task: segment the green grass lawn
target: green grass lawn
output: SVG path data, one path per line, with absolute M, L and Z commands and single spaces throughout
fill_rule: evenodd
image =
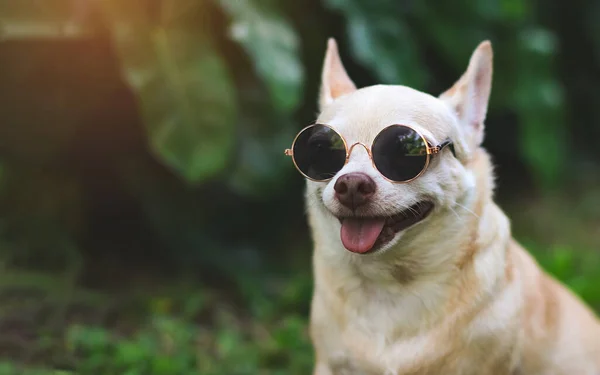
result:
M 79 290 L 66 299 L 62 288 L 42 287 L 60 283 L 56 280 L 28 275 L 16 278 L 11 275 L 3 281 L 3 290 L 14 289 L 12 305 L 6 304 L 4 319 L 15 328 L 4 339 L 20 346 L 13 349 L 21 364 L 5 362 L 0 364 L 0 374 L 90 374 L 123 375 L 213 374 L 303 374 L 311 369 L 312 353 L 306 331 L 307 305 L 311 290 L 310 279 L 305 276 L 298 276 L 283 280 L 267 280 L 268 284 L 244 292 L 242 287 L 236 299 L 227 298 L 221 290 L 179 282 L 157 288 L 146 285 L 138 290 L 132 289 L 126 301 Z M 61 370 L 43 370 L 53 367 Z M 152 293 L 147 290 L 159 290 Z

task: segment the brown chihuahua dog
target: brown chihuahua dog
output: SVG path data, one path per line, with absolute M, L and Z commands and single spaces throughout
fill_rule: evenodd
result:
M 314 268 L 315 286 L 311 312 L 311 335 L 316 352 L 315 375 L 351 374 L 508 375 L 600 375 L 600 325 L 596 316 L 573 294 L 539 268 L 533 258 L 511 237 L 509 220 L 493 200 L 493 170 L 489 155 L 481 146 L 492 80 L 492 46 L 486 40 L 475 49 L 465 73 L 453 87 L 437 97 L 403 86 L 379 85 L 357 89 L 342 66 L 335 41 L 330 39 L 324 63 L 320 99 L 321 112 L 315 124 L 301 130 L 286 154 L 291 155 L 297 168 L 307 179 L 306 200 L 314 244 Z

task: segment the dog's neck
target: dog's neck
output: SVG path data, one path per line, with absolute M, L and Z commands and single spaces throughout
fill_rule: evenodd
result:
M 341 247 L 331 220 L 316 212 L 317 208 L 309 207 L 309 216 L 315 243 L 314 265 L 315 269 L 315 287 L 320 289 L 327 295 L 342 300 L 348 310 L 367 310 L 372 306 L 388 306 L 404 315 L 408 325 L 424 320 L 435 324 L 443 310 L 447 312 L 449 301 L 459 293 L 463 299 L 466 289 L 476 298 L 487 293 L 502 281 L 507 247 L 511 237 L 508 220 L 492 199 L 493 179 L 489 158 L 483 149 L 474 155 L 469 167 L 476 175 L 476 194 L 464 204 L 463 209 L 452 210 L 431 217 L 427 225 L 431 235 L 420 233 L 403 237 L 397 247 L 377 256 L 362 256 L 350 253 Z M 474 290 L 469 284 L 478 285 L 480 290 Z M 487 264 L 494 264 L 497 269 L 490 269 Z

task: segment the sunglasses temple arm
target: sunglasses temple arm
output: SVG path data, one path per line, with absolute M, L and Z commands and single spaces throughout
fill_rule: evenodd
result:
M 292 156 L 293 154 L 292 149 L 285 149 L 284 152 L 285 155 L 288 156 Z
M 454 145 L 452 141 L 451 140 L 447 140 L 435 147 L 434 148 L 435 152 L 433 153 L 438 153 L 442 151 L 444 148 L 449 147 L 453 155 L 456 156 Z

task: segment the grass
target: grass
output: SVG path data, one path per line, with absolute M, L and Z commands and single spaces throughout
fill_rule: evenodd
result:
M 109 295 L 83 299 L 86 292 L 81 290 L 71 294 L 78 297 L 63 304 L 56 301 L 64 300 L 53 293 L 55 288 L 34 288 L 43 279 L 46 286 L 50 281 L 38 276 L 27 284 L 22 276 L 17 283 L 4 282 L 1 290 L 13 290 L 27 300 L 13 306 L 20 316 L 5 314 L 3 318 L 13 323 L 18 330 L 3 338 L 20 343 L 20 349 L 13 353 L 20 361 L 0 363 L 0 375 L 25 374 L 129 375 L 272 374 L 305 374 L 311 370 L 312 352 L 306 330 L 307 304 L 311 291 L 310 278 L 299 275 L 285 280 L 265 280 L 262 286 L 239 288 L 237 298 L 230 298 L 217 289 L 179 282 L 159 289 L 147 286 L 136 290 L 127 291 L 129 298 L 127 302 L 111 299 Z M 40 309 L 48 299 L 54 302 L 52 308 L 44 307 L 45 314 L 56 317 L 50 320 L 59 323 L 50 326 L 43 320 L 36 320 L 40 313 L 32 313 L 30 309 Z M 27 363 L 28 367 L 18 366 L 16 362 Z M 35 332 L 35 337 L 30 337 L 29 332 Z
M 77 366 L 77 374 L 167 375 L 172 374 L 192 375 L 201 374 L 303 374 L 310 368 L 311 358 L 309 345 L 305 335 L 305 322 L 300 316 L 288 316 L 283 319 L 265 324 L 265 322 L 242 323 L 230 313 L 221 312 L 222 316 L 217 324 L 211 327 L 195 324 L 191 321 L 168 315 L 156 314 L 146 326 L 130 338 L 118 337 L 103 329 L 95 327 L 73 326 L 69 328 L 67 342 L 70 351 L 86 359 Z

